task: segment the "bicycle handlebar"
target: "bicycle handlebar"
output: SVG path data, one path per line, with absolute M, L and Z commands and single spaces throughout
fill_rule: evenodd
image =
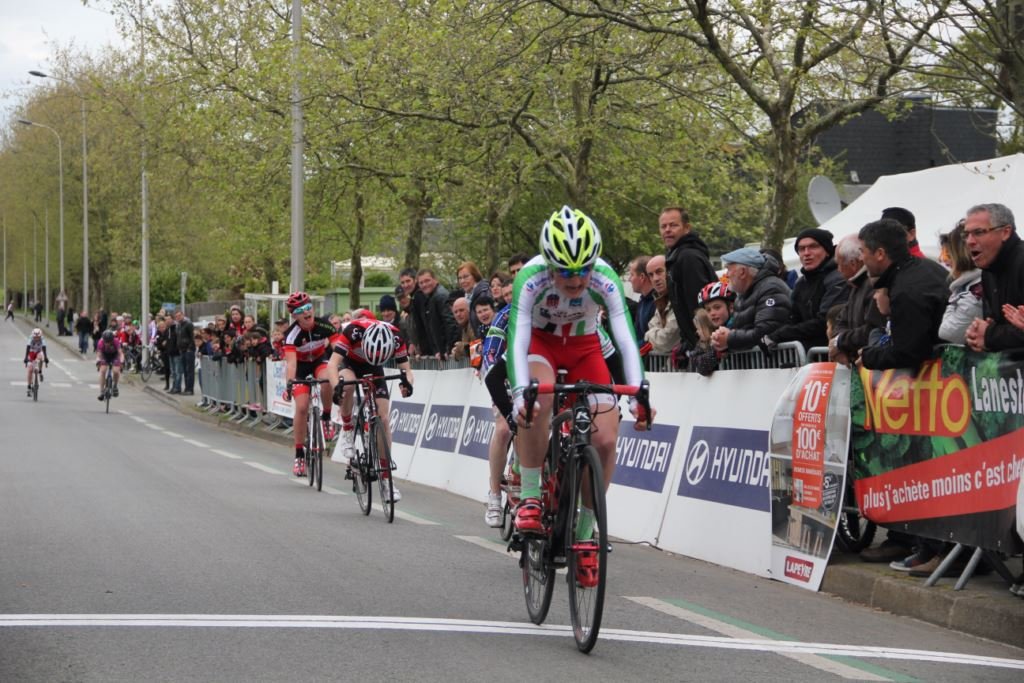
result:
M 543 394 L 565 394 L 569 393 L 592 394 L 613 394 L 617 396 L 634 396 L 642 410 L 641 416 L 646 423 L 648 431 L 651 427 L 652 415 L 649 399 L 650 388 L 648 380 L 643 380 L 639 386 L 616 384 L 603 384 L 581 381 L 574 383 L 540 383 L 533 378 L 527 388 L 523 391 L 526 413 L 526 423 L 530 424 L 532 420 L 533 407 L 538 395 Z
M 294 379 L 287 382 L 288 386 L 299 385 L 315 386 L 321 384 L 330 382 L 330 380 L 325 378 L 317 379 L 313 378 L 307 379 Z
M 352 380 L 340 380 L 338 386 L 349 386 L 360 385 L 379 380 L 389 381 L 398 380 L 404 383 L 408 383 L 406 372 L 400 369 L 399 374 L 392 375 L 370 376 L 366 376 Z

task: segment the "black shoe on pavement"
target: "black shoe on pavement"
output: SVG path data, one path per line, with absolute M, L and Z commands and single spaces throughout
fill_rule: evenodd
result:
M 117 386 L 112 387 L 112 396 L 114 397 L 118 397 L 119 395 L 119 390 Z

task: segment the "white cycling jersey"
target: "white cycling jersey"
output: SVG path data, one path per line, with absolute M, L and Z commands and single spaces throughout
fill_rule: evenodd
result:
M 607 262 L 598 258 L 592 271 L 589 286 L 582 297 L 575 299 L 566 298 L 556 288 L 553 274 L 542 256 L 535 256 L 521 270 L 515 280 L 507 332 L 508 348 L 508 380 L 514 391 L 523 389 L 529 381 L 528 354 L 532 329 L 537 329 L 556 335 L 568 337 L 598 334 L 601 308 L 605 308 L 610 324 L 612 341 L 622 357 L 626 381 L 630 384 L 639 385 L 643 378 L 643 369 L 630 318 L 627 312 L 621 280 Z

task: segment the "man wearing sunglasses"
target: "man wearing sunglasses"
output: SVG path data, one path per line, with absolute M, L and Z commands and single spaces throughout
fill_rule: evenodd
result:
M 568 370 L 566 382 L 584 380 L 608 384 L 612 378 L 604 358 L 598 331 L 601 309 L 606 309 L 613 342 L 621 355 L 626 383 L 639 386 L 643 379 L 643 371 L 632 324 L 627 313 L 622 283 L 613 269 L 599 257 L 602 239 L 595 223 L 581 211 L 564 206 L 544 223 L 540 237 L 540 254 L 529 261 L 515 277 L 507 334 L 508 381 L 512 388 L 513 412 L 519 426 L 519 451 L 521 467 L 521 502 L 514 521 L 520 533 L 536 533 L 542 529 L 540 481 L 552 414 L 552 395 L 538 396 L 531 424 L 527 424 L 523 392 L 533 378 L 542 383 L 555 383 L 558 368 Z M 610 481 L 614 470 L 619 417 L 614 396 L 598 394 L 592 401 L 593 421 L 592 442 L 602 461 L 605 488 Z M 583 507 L 576 538 L 585 542 L 592 538 L 593 511 Z M 648 418 L 631 398 L 630 409 L 636 419 L 637 429 L 645 429 Z
M 338 342 L 341 336 L 339 331 L 325 318 L 314 316 L 312 300 L 305 292 L 294 292 L 288 298 L 286 304 L 293 322 L 284 334 L 283 351 L 286 367 L 286 380 L 303 379 L 310 375 L 316 378 L 328 378 L 327 364 L 334 344 Z M 307 426 L 310 386 L 298 385 L 288 389 L 285 398 L 294 400 L 294 427 L 295 459 L 292 474 L 301 477 L 306 474 L 303 450 Z M 329 383 L 323 383 L 320 388 L 323 406 L 331 406 L 332 389 Z M 331 436 L 330 410 L 325 410 L 323 417 L 325 435 Z

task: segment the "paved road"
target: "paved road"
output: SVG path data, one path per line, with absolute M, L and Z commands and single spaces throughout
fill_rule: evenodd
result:
M 37 404 L 25 397 L 21 359 L 27 327 L 0 325 L 0 422 L 4 438 L 0 463 L 0 681 L 278 680 L 368 679 L 423 680 L 553 680 L 831 680 L 1021 681 L 1023 651 L 645 547 L 617 544 L 613 552 L 604 630 L 591 656 L 577 654 L 569 631 L 565 585 L 559 582 L 547 627 L 533 627 L 526 618 L 518 566 L 483 524 L 480 504 L 425 487 L 404 483 L 399 519 L 387 526 L 378 510 L 364 518 L 343 485 L 339 466 L 328 466 L 322 494 L 291 478 L 288 450 L 195 421 L 127 386 L 107 416 L 96 399 L 94 366 L 52 343 L 53 359 Z

